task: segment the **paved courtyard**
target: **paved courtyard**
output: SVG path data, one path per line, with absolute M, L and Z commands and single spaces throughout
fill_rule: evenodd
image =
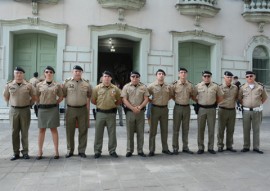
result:
M 37 139 L 38 131 L 37 124 L 34 120 L 31 125 L 29 134 L 30 160 L 24 160 L 22 159 L 14 161 L 9 160 L 12 154 L 11 135 L 11 131 L 7 122 L 0 122 L 0 190 L 4 191 L 15 190 L 23 191 L 42 190 L 46 191 L 51 190 L 85 190 L 90 191 L 111 190 L 116 191 L 120 190 L 137 191 L 176 191 L 225 190 L 240 191 L 269 190 L 270 186 L 270 118 L 264 118 L 261 130 L 261 149 L 265 152 L 263 155 L 252 152 L 241 153 L 242 143 L 242 124 L 241 120 L 237 120 L 234 148 L 238 150 L 238 153 L 225 152 L 214 155 L 207 153 L 200 155 L 196 154 L 192 155 L 181 152 L 179 155 L 168 156 L 161 153 L 160 133 L 157 136 L 156 156 L 143 158 L 136 155 L 129 158 L 125 158 L 126 150 L 126 131 L 125 127 L 117 126 L 117 133 L 118 143 L 117 152 L 120 157 L 116 159 L 108 156 L 107 145 L 108 140 L 106 130 L 105 135 L 102 157 L 99 159 L 94 159 L 93 154 L 94 128 L 94 121 L 91 121 L 91 127 L 89 130 L 88 139 L 87 158 L 83 159 L 77 156 L 72 157 L 68 159 L 64 157 L 66 150 L 65 129 L 63 125 L 58 128 L 60 137 L 59 140 L 60 160 L 53 159 L 53 145 L 51 136 L 49 131 L 47 131 L 44 146 L 44 159 L 38 161 L 35 159 L 37 152 Z M 192 120 L 191 125 L 189 143 L 191 151 L 197 151 L 197 133 L 196 120 Z M 148 155 L 148 126 L 146 124 L 144 152 Z M 172 130 L 172 121 L 170 121 L 169 130 L 169 138 L 168 142 L 171 150 Z M 204 139 L 207 141 L 207 133 Z

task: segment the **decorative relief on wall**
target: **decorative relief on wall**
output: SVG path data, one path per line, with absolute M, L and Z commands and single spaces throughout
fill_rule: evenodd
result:
M 266 23 L 270 23 L 270 0 L 244 0 L 244 10 L 242 14 L 242 15 L 246 21 L 251 22 L 258 23 L 258 31 L 262 33 L 263 31 L 264 33 L 264 27 Z
M 56 4 L 60 1 L 58 0 L 13 0 L 17 2 L 29 3 L 30 4 L 31 2 L 32 10 L 32 14 L 36 16 L 37 16 L 39 11 L 38 7 L 39 3 L 50 4 Z
M 39 18 L 37 17 L 28 17 L 27 20 L 28 18 L 29 24 L 34 25 L 38 25 L 39 23 Z
M 97 0 L 100 5 L 104 8 L 117 9 L 118 11 L 118 20 L 122 22 L 125 20 L 124 10 L 139 10 L 145 5 L 146 1 L 147 0 Z
M 195 17 L 195 21 L 194 25 L 197 27 L 200 27 L 201 23 L 201 17 L 214 17 L 220 10 L 221 9 L 217 7 L 217 0 L 178 0 L 175 6 L 176 8 L 180 13 L 180 14 L 185 15 L 193 16 Z

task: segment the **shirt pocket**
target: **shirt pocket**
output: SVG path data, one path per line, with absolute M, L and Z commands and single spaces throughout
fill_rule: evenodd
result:
M 9 86 L 9 92 L 10 94 L 14 94 L 17 90 L 16 88 L 11 86 L 10 88 Z
M 203 88 L 198 88 L 198 92 L 205 92 L 205 89 Z

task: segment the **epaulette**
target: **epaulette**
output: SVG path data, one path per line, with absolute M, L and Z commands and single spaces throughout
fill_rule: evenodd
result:
M 8 84 L 12 82 L 14 80 L 10 80 L 6 83 Z
M 222 84 L 222 83 L 218 85 L 220 86 L 224 85 Z
M 189 83 L 194 84 L 192 82 L 188 80 Z
M 89 80 L 82 78 L 82 80 L 88 83 L 89 83 Z
M 177 80 L 173 81 L 175 82 L 172 82 L 173 85 L 177 83 Z
M 65 82 L 67 82 L 71 80 L 73 78 L 69 78 L 65 79 Z
M 238 87 L 241 87 L 245 85 L 245 82 L 244 84 L 242 84 Z
M 217 85 L 219 85 L 219 84 L 215 82 L 211 82 Z
M 260 82 L 256 82 L 260 85 L 263 86 L 264 89 L 264 84 Z

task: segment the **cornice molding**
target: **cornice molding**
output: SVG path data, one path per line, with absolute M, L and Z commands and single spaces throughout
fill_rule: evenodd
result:
M 9 20 L 0 20 L 0 25 L 15 26 L 20 24 L 23 25 L 31 25 L 42 26 L 46 26 L 51 28 L 62 29 L 67 29 L 68 27 L 68 25 L 66 24 L 60 24 L 54 23 L 47 21 L 41 20 L 36 17 L 28 17 L 27 19 L 23 19 Z
M 182 32 L 174 31 L 170 31 L 171 34 L 176 37 L 179 36 L 184 37 L 182 36 L 187 36 L 202 37 L 206 37 L 217 40 L 221 40 L 225 37 L 221 35 L 217 35 L 210 33 L 206 32 L 202 30 L 193 30 L 191 31 L 186 31 Z
M 126 24 L 118 23 L 114 23 L 116 24 L 111 24 L 99 26 L 95 25 L 90 25 L 88 26 L 91 31 L 105 31 L 110 30 L 127 31 L 131 31 L 136 32 L 142 34 L 148 34 L 152 32 L 152 30 L 150 29 L 145 29 L 132 26 Z

